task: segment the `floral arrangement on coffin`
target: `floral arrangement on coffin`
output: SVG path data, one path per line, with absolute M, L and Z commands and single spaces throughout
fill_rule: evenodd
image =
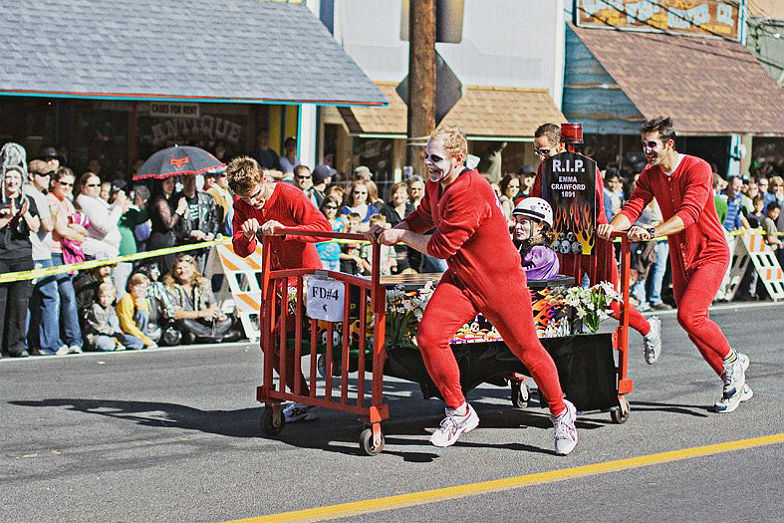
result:
M 567 289 L 563 294 L 563 300 L 566 305 L 573 307 L 578 317 L 583 323 L 592 333 L 596 333 L 602 320 L 610 317 L 611 305 L 614 301 L 620 301 L 623 299 L 610 282 L 601 282 L 591 287 L 572 287 Z
M 386 341 L 389 346 L 398 347 L 416 347 L 416 337 L 418 325 L 422 318 L 425 308 L 435 289 L 435 282 L 427 281 L 423 288 L 413 291 L 407 292 L 400 286 L 387 290 L 386 295 Z

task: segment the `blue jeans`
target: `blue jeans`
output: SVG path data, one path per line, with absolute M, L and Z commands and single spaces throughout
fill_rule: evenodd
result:
M 140 338 L 129 334 L 125 334 L 122 341 L 126 348 L 133 350 L 138 350 L 146 348 L 144 341 Z M 149 322 L 149 316 L 148 312 L 140 309 L 135 312 L 134 321 L 139 330 L 146 334 Z
M 77 346 L 81 348 L 83 344 L 79 322 L 76 302 L 75 291 L 73 285 L 73 276 L 66 273 L 62 273 L 55 276 L 57 283 L 60 301 L 59 314 L 62 336 L 60 345 L 65 344 L 69 346 Z M 63 257 L 61 253 L 52 253 L 52 262 L 54 266 L 64 265 Z
M 38 279 L 34 283 L 34 287 L 28 309 L 29 321 L 27 341 L 30 349 L 34 350 L 38 349 L 42 354 L 51 354 L 57 351 L 60 345 L 58 308 L 59 304 L 59 296 L 56 275 Z M 49 268 L 54 266 L 51 258 L 40 260 L 34 260 L 35 268 Z
M 340 272 L 340 260 L 326 260 L 322 259 L 321 261 L 324 270 L 334 271 L 336 272 Z
M 448 266 L 445 260 L 427 255 L 423 255 L 422 272 L 427 273 L 435 273 L 444 272 L 447 270 Z
M 658 305 L 662 303 L 661 293 L 663 280 L 667 267 L 669 251 L 669 245 L 667 241 L 658 241 L 656 247 L 656 261 L 651 268 L 647 279 L 648 295 L 648 302 L 653 306 Z

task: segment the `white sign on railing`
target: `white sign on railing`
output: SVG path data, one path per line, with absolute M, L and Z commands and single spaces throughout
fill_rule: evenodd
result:
M 317 276 L 308 279 L 306 306 L 306 310 L 308 318 L 332 322 L 343 322 L 345 291 L 345 283 L 333 279 L 321 278 Z

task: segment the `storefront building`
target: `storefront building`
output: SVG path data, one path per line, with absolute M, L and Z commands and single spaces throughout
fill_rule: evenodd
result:
M 99 165 L 103 179 L 129 178 L 136 163 L 161 148 L 175 144 L 197 145 L 212 151 L 219 143 L 225 147 L 228 158 L 255 150 L 261 130 L 269 134 L 269 147 L 280 152 L 287 136 L 299 137 L 299 157 L 313 164 L 316 154 L 315 125 L 318 105 L 384 106 L 387 99 L 340 47 L 304 2 L 225 1 L 197 0 L 188 4 L 187 16 L 183 14 L 182 3 L 171 0 L 140 0 L 123 4 L 56 2 L 24 2 L 7 5 L 0 23 L 5 40 L 0 61 L 0 142 L 17 141 L 25 146 L 31 158 L 44 146 L 54 146 L 77 174 Z
M 639 146 L 639 126 L 645 119 L 666 115 L 672 117 L 679 135 L 678 146 L 680 151 L 700 156 L 715 165 L 720 175 L 747 174 L 753 157 L 754 144 L 784 136 L 784 94 L 743 44 L 745 5 L 712 0 L 693 1 L 691 10 L 678 10 L 666 3 L 651 3 L 643 10 L 640 2 L 625 1 L 574 0 L 575 24 L 567 25 L 563 112 L 569 120 L 584 123 L 586 147 L 603 168 L 612 163 L 638 171 L 643 161 Z

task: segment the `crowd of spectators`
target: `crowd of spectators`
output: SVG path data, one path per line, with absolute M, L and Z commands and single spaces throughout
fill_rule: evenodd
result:
M 77 177 L 49 146 L 28 163 L 25 149 L 11 142 L 1 149 L 2 201 L 0 208 L 0 272 L 5 273 L 57 266 L 92 259 L 108 259 L 144 251 L 206 241 L 231 232 L 233 198 L 224 173 L 217 171 L 198 177 L 171 178 L 130 186 L 126 180 L 104 180 L 92 170 Z M 122 262 L 89 270 L 0 284 L 0 335 L 3 356 L 40 355 L 153 348 L 160 345 L 235 340 L 242 336 L 236 319 L 222 311 L 215 297 L 221 278 L 208 273 L 208 248 L 134 262 Z M 281 155 L 269 148 L 269 135 L 263 131 L 251 156 L 278 182 L 295 185 L 324 214 L 335 232 L 362 233 L 374 225 L 393 227 L 410 214 L 424 197 L 425 181 L 416 174 L 388 187 L 382 200 L 371 169 L 361 165 L 345 176 L 326 163 L 312 168 L 299 162 L 295 137 L 287 139 Z M 784 231 L 784 182 L 780 173 L 765 166 L 745 177 L 714 178 L 714 200 L 726 231 L 759 227 L 782 263 L 784 252 L 780 231 Z M 669 249 L 666 239 L 633 246 L 633 299 L 640 310 L 672 308 L 673 302 L 667 294 Z M 372 266 L 372 247 L 361 241 L 323 241 L 316 245 L 325 269 L 368 276 Z M 445 271 L 445 262 L 401 245 L 381 248 L 381 275 Z M 514 205 L 531 192 L 537 170 L 527 165 L 506 174 L 494 185 L 502 209 L 512 227 Z M 633 173 L 609 167 L 604 173 L 604 206 L 609 219 L 621 208 L 637 177 Z M 761 291 L 755 271 L 749 271 L 741 299 L 759 299 Z M 639 219 L 642 224 L 655 225 L 662 216 L 654 200 Z M 222 144 L 216 144 L 214 154 L 225 162 L 230 161 Z

